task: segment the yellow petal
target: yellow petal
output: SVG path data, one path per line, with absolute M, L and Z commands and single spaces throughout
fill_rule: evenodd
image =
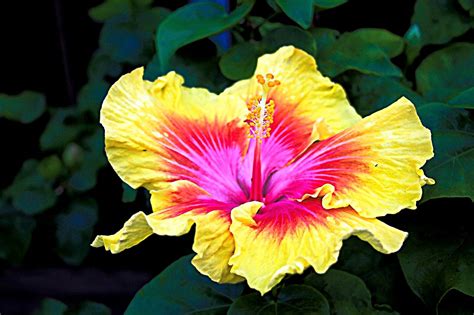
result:
M 430 131 L 422 125 L 411 102 L 404 97 L 390 106 L 365 118 L 355 125 L 328 139 L 315 143 L 289 166 L 275 173 L 269 186 L 268 198 L 276 198 L 282 195 L 295 199 L 304 199 L 308 197 L 323 197 L 324 208 L 330 209 L 351 206 L 362 216 L 371 218 L 396 213 L 405 208 L 416 209 L 416 203 L 422 196 L 422 185 L 433 184 L 434 180 L 427 178 L 420 169 L 433 155 L 433 149 Z
M 175 73 L 171 72 L 153 82 L 143 80 L 143 67 L 121 77 L 110 89 L 104 101 L 101 111 L 101 122 L 105 129 L 105 138 L 106 150 L 110 163 L 122 179 L 134 188 L 141 186 L 154 190 L 167 187 L 169 181 L 178 177 L 169 169 L 176 157 L 169 153 L 177 150 L 166 140 L 174 134 L 178 142 L 181 129 L 172 123 L 177 119 L 186 126 L 199 126 L 213 123 L 224 128 L 230 122 L 245 116 L 247 110 L 245 106 L 232 102 L 232 98 L 213 94 L 204 89 L 188 88 L 182 86 L 183 78 Z M 189 144 L 181 143 L 182 147 Z
M 318 70 L 314 58 L 305 52 L 292 46 L 286 46 L 281 48 L 274 53 L 261 56 L 258 61 L 255 73 L 264 75 L 270 73 L 282 83 L 270 91 L 271 98 L 275 103 L 275 113 L 291 109 L 290 113 L 295 119 L 302 120 L 301 124 L 307 124 L 310 132 L 314 122 L 323 120 L 333 134 L 341 131 L 359 121 L 361 118 L 350 104 L 343 88 L 338 84 L 334 83 L 328 78 L 323 76 Z M 244 103 L 248 98 L 256 95 L 258 86 L 255 76 L 247 80 L 240 81 L 224 91 L 223 95 L 232 95 Z
M 265 224 L 256 214 L 262 204 L 258 202 L 250 202 L 232 210 L 232 218 L 231 231 L 234 236 L 236 246 L 235 251 L 229 262 L 232 266 L 231 272 L 240 275 L 246 279 L 250 287 L 259 291 L 262 295 L 270 290 L 281 281 L 286 274 L 301 274 L 307 267 L 311 266 L 319 273 L 324 273 L 330 266 L 336 262 L 342 245 L 342 241 L 352 235 L 356 235 L 360 238 L 368 242 L 376 249 L 384 253 L 391 253 L 399 250 L 408 234 L 387 225 L 376 219 L 363 218 L 350 208 L 330 210 L 323 210 L 320 200 L 312 200 L 311 203 L 319 203 L 312 213 L 305 216 L 300 212 L 292 212 L 285 208 L 287 217 L 275 217 L 270 224 Z
M 231 283 L 242 281 L 241 277 L 230 273 L 229 259 L 234 251 L 234 244 L 233 237 L 229 230 L 230 224 L 229 212 L 225 209 L 219 209 L 220 203 L 213 200 L 203 201 L 209 194 L 193 183 L 186 181 L 178 181 L 171 183 L 169 188 L 152 193 L 152 204 L 154 212 L 146 216 L 142 211 L 133 215 L 117 233 L 107 236 L 103 235 L 97 236 L 91 246 L 98 247 L 103 247 L 115 254 L 136 245 L 152 234 L 178 236 L 188 233 L 195 223 L 196 229 L 193 249 L 196 253 L 192 263 L 201 273 L 208 276 L 216 282 Z

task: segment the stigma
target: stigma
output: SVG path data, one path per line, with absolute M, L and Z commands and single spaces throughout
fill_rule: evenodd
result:
M 256 75 L 257 82 L 260 86 L 260 90 L 258 95 L 251 98 L 247 101 L 247 107 L 249 111 L 246 121 L 250 127 L 249 130 L 249 138 L 254 138 L 261 143 L 263 138 L 269 138 L 271 130 L 271 125 L 273 122 L 274 107 L 275 107 L 273 100 L 268 100 L 269 91 L 276 86 L 280 85 L 280 81 L 276 80 L 273 75 L 274 74 L 269 73 L 264 76 L 260 74 Z

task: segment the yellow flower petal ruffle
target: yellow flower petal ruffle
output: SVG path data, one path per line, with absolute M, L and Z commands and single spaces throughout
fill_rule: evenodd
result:
M 159 78 L 153 82 L 143 80 L 143 67 L 121 77 L 110 89 L 102 105 L 100 121 L 105 130 L 105 140 L 107 156 L 114 169 L 124 181 L 134 188 L 143 186 L 150 190 L 166 188 L 168 182 L 176 177 L 172 168 L 175 158 L 170 152 L 177 152 L 187 144 L 183 144 L 177 149 L 167 141 L 172 138 L 175 143 L 179 143 L 179 132 L 182 125 L 189 126 L 191 134 L 194 127 L 202 130 L 202 126 L 212 125 L 217 130 L 226 128 L 227 124 L 235 120 L 240 121 L 246 114 L 246 107 L 234 101 L 234 97 L 218 96 L 204 89 L 184 87 L 182 77 L 173 72 Z M 246 130 L 239 130 L 238 122 L 232 129 L 244 135 Z M 237 141 L 246 137 L 235 137 Z
M 303 199 L 310 197 L 323 197 L 324 208 L 330 209 L 351 206 L 362 216 L 371 218 L 396 213 L 405 208 L 416 209 L 416 203 L 422 196 L 422 185 L 433 184 L 433 180 L 426 177 L 420 169 L 433 155 L 433 149 L 430 131 L 422 125 L 413 105 L 407 98 L 401 98 L 392 105 L 365 118 L 357 124 L 326 140 L 315 143 L 293 163 L 273 176 L 274 188 L 269 190 L 273 196 L 285 195 L 290 198 Z
M 191 182 L 183 181 L 172 182 L 169 188 L 152 193 L 152 205 L 154 210 L 152 214 L 146 215 L 142 212 L 135 213 L 125 224 L 123 228 L 113 235 L 98 235 L 91 246 L 98 247 L 104 247 L 114 253 L 118 253 L 136 245 L 152 234 L 178 236 L 188 233 L 195 223 L 196 229 L 193 250 L 197 253 L 191 263 L 201 272 L 217 282 L 228 283 L 234 283 L 242 281 L 241 277 L 231 273 L 228 262 L 234 251 L 234 243 L 232 235 L 229 230 L 230 224 L 230 218 L 227 211 L 214 209 L 219 205 L 209 208 L 205 206 L 211 207 L 214 201 L 210 200 L 207 204 L 194 202 L 200 198 L 206 197 L 206 192 Z
M 232 220 L 231 231 L 234 236 L 236 246 L 235 253 L 229 262 L 232 266 L 231 272 L 238 274 L 246 279 L 249 286 L 259 291 L 262 295 L 270 290 L 281 281 L 286 274 L 301 274 L 307 267 L 311 266 L 319 273 L 324 273 L 330 266 L 336 262 L 343 240 L 350 236 L 355 235 L 368 242 L 376 249 L 384 253 L 392 253 L 399 250 L 408 234 L 392 227 L 376 219 L 369 219 L 361 217 L 350 208 L 329 210 L 323 210 L 320 200 L 311 200 L 306 213 L 296 209 L 276 209 L 281 211 L 272 218 L 270 223 L 265 223 L 265 218 L 257 214 L 262 205 L 258 202 L 250 202 L 235 208 L 232 212 Z M 297 207 L 309 202 L 297 203 Z M 287 214 L 281 216 L 282 211 Z

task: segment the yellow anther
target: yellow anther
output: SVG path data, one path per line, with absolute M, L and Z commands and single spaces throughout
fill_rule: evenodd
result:
M 276 86 L 280 85 L 280 81 L 274 79 L 273 74 L 267 73 L 264 78 L 261 74 L 256 75 L 257 82 L 263 86 L 259 92 L 261 95 L 250 97 L 247 102 L 247 107 L 249 111 L 246 121 L 250 127 L 249 132 L 249 138 L 253 138 L 260 142 L 265 138 L 270 136 L 271 129 L 270 127 L 273 122 L 273 117 L 275 109 L 274 101 L 268 99 L 270 89 Z

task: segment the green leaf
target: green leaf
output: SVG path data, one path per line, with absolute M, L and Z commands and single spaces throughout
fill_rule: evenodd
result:
M 461 92 L 449 100 L 448 103 L 450 106 L 455 107 L 470 109 L 474 109 L 474 87 L 472 87 Z
M 389 59 L 401 53 L 403 46 L 403 41 L 400 37 L 385 30 L 379 29 L 360 29 L 353 32 L 344 33 L 331 45 L 318 53 L 319 57 L 318 62 L 322 72 L 330 76 L 336 76 L 348 70 L 355 70 L 366 74 L 370 74 L 382 76 L 387 76 L 402 77 L 401 70 L 392 63 Z
M 461 35 L 470 29 L 470 22 L 468 17 L 464 16 L 463 12 L 457 9 L 457 5 L 456 0 L 441 0 L 434 2 L 431 0 L 417 0 L 411 21 L 412 25 L 405 36 L 411 50 L 409 58 L 411 62 L 422 47 L 429 44 L 443 44 L 447 43 L 453 38 Z M 413 36 L 415 30 L 418 36 Z
M 276 0 L 276 2 L 285 14 L 303 28 L 306 29 L 310 27 L 312 23 L 314 12 L 314 7 L 313 0 Z
M 67 305 L 60 301 L 55 299 L 50 298 L 46 298 L 44 299 L 43 299 L 40 306 L 33 314 L 34 315 L 64 315 L 68 309 Z
M 459 4 L 461 5 L 464 10 L 468 11 L 470 16 L 473 17 L 474 15 L 474 0 L 458 0 Z
M 62 159 L 66 167 L 70 169 L 76 169 L 83 163 L 84 159 L 84 151 L 82 147 L 77 144 L 73 142 L 68 144 L 67 144 L 64 150 L 62 155 Z
M 134 189 L 129 186 L 125 183 L 122 183 L 122 187 L 123 191 L 122 196 L 122 202 L 128 203 L 131 202 L 135 201 L 137 194 L 137 190 Z
M 120 75 L 122 71 L 122 68 L 120 64 L 112 59 L 104 50 L 99 49 L 93 54 L 92 58 L 89 63 L 87 72 L 90 80 L 95 80 L 99 81 L 103 79 L 107 76 L 116 77 Z
M 235 45 L 222 56 L 219 62 L 219 66 L 221 71 L 223 75 L 232 80 L 239 80 L 248 78 L 252 76 L 256 67 L 257 63 L 257 59 L 260 55 L 259 51 L 258 44 L 254 43 L 245 42 Z
M 3 117 L 10 120 L 17 121 L 23 123 L 30 123 L 34 121 L 41 116 L 44 112 L 46 107 L 45 102 L 45 97 L 41 94 L 36 92 L 30 91 L 25 91 L 21 93 L 13 96 L 4 94 L 0 94 L 0 118 Z
M 331 307 L 331 314 L 394 314 L 394 312 L 382 311 L 377 309 L 372 306 L 371 295 L 363 281 L 358 277 L 347 272 L 334 269 L 331 269 L 322 275 L 312 274 L 305 278 L 305 284 L 312 286 L 322 293 L 328 300 Z
M 454 97 L 461 92 L 474 86 L 474 77 L 471 72 L 474 66 L 474 44 L 470 43 L 457 43 L 435 52 L 428 56 L 420 65 L 416 71 L 416 79 L 418 91 L 429 100 L 444 102 Z
M 258 293 L 254 293 L 242 296 L 235 301 L 230 308 L 227 314 L 232 315 L 260 314 L 264 315 L 275 314 L 321 314 L 319 315 L 329 314 L 329 306 L 327 301 L 322 294 L 310 286 L 304 285 L 290 285 L 281 289 L 275 299 L 267 295 L 262 296 Z
M 97 206 L 94 200 L 88 199 L 81 199 L 83 200 L 73 202 L 65 212 L 60 214 L 56 218 L 56 223 L 57 227 L 56 231 L 57 245 L 57 251 L 61 258 L 67 263 L 73 265 L 79 265 L 85 258 L 89 250 L 89 245 L 92 240 L 92 236 L 93 228 L 97 221 Z
M 77 101 L 79 110 L 83 111 L 88 111 L 92 113 L 98 118 L 100 107 L 110 87 L 109 83 L 102 79 L 91 79 L 87 84 L 83 86 L 79 92 Z
M 400 80 L 394 78 L 360 74 L 353 74 L 348 78 L 349 93 L 351 102 L 359 114 L 366 116 L 386 107 L 403 96 L 406 97 L 416 105 L 424 103 L 423 98 L 417 93 L 410 89 L 410 87 Z
M 467 111 L 462 109 L 455 109 L 439 103 L 433 103 L 424 105 L 419 108 L 418 112 L 424 125 L 428 127 L 432 132 L 433 142 L 435 154 L 434 158 L 428 161 L 424 169 L 427 176 L 434 178 L 437 183 L 432 186 L 426 186 L 424 189 L 423 200 L 445 197 L 468 197 L 474 200 L 474 186 L 472 180 L 474 177 L 474 129 L 471 120 Z
M 399 288 L 397 280 L 403 277 L 398 263 L 394 257 L 382 254 L 376 251 L 367 243 L 355 237 L 352 237 L 345 241 L 340 253 L 338 261 L 334 268 L 351 273 L 361 278 L 370 290 L 374 304 L 394 304 Z
M 302 30 L 297 27 L 293 26 L 284 26 L 273 31 L 263 38 L 262 42 L 262 51 L 265 53 L 273 53 L 281 47 L 287 45 L 292 45 L 303 50 L 312 55 L 316 55 L 316 44 L 314 39 L 309 32 Z
M 85 191 L 91 189 L 95 186 L 97 173 L 106 163 L 106 158 L 104 152 L 104 134 L 102 129 L 96 129 L 95 133 L 85 138 L 83 146 L 84 148 L 80 166 L 74 171 L 69 181 L 69 185 L 74 189 L 80 191 Z
M 83 302 L 76 306 L 69 307 L 59 300 L 48 298 L 42 300 L 40 307 L 32 315 L 110 315 L 111 311 L 108 307 L 102 304 L 90 301 Z
M 415 225 L 409 229 L 410 235 L 404 245 L 403 249 L 397 254 L 405 277 L 411 289 L 428 306 L 433 309 L 437 308 L 444 297 L 450 290 L 455 290 L 472 297 L 474 296 L 474 246 L 471 235 L 469 235 L 469 221 L 442 219 L 444 221 L 421 226 Z
M 60 149 L 70 142 L 71 142 L 84 130 L 84 125 L 77 121 L 77 111 L 72 108 L 61 108 L 53 111 L 52 116 L 45 129 L 40 137 L 40 146 L 43 151 L 55 149 Z
M 23 215 L 8 205 L 0 203 L 0 235 L 3 235 L 0 239 L 0 258 L 8 261 L 12 263 L 20 263 L 29 247 L 33 231 L 36 225 L 35 220 L 31 217 Z
M 81 303 L 77 306 L 76 307 L 72 307 L 67 311 L 67 315 L 109 315 L 111 314 L 111 310 L 106 306 L 102 304 L 90 301 L 86 301 Z
M 334 8 L 343 4 L 347 2 L 349 0 L 313 0 L 313 4 L 322 9 L 327 9 Z
M 154 0 L 107 0 L 95 7 L 94 7 L 89 10 L 89 16 L 94 20 L 98 22 L 103 22 L 114 17 L 118 15 L 125 14 L 129 14 L 138 8 L 145 8 L 149 6 Z
M 30 159 L 24 162 L 19 172 L 15 177 L 13 182 L 5 191 L 6 196 L 12 199 L 12 203 L 15 208 L 26 214 L 31 215 L 37 214 L 51 207 L 55 204 L 57 197 L 52 187 L 52 182 L 40 174 L 38 161 Z
M 333 44 L 334 44 L 340 35 L 339 31 L 333 29 L 325 28 L 313 28 L 315 29 L 311 29 L 311 33 L 316 42 L 316 46 L 318 51 L 318 56 L 320 52 L 324 51 Z
M 62 172 L 62 163 L 58 156 L 54 155 L 45 158 L 40 161 L 38 167 L 38 171 L 40 175 L 47 179 L 51 180 L 55 180 L 58 176 L 59 177 Z
M 227 285 L 223 284 L 219 285 L 200 273 L 192 266 L 191 262 L 192 254 L 181 258 L 169 266 L 161 273 L 142 288 L 135 296 L 128 307 L 125 313 L 126 315 L 171 314 L 212 314 L 225 313 L 230 305 L 243 291 L 243 284 Z
M 236 24 L 248 14 L 253 6 L 255 0 L 243 0 L 241 5 L 230 14 L 227 13 L 223 7 L 215 3 L 206 2 L 189 4 L 178 9 L 169 15 L 159 26 L 156 37 L 156 45 L 161 65 L 161 70 L 165 71 L 169 69 L 171 58 L 178 49 L 190 43 L 219 33 L 230 28 Z

